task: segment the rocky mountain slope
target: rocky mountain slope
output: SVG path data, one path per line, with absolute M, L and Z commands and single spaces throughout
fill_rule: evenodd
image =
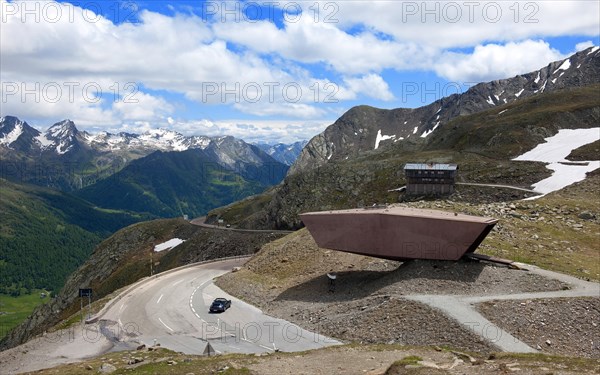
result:
M 391 203 L 404 199 L 402 194 L 392 190 L 405 185 L 403 169 L 404 163 L 419 161 L 454 162 L 460 165 L 458 182 L 466 182 L 513 185 L 526 188 L 550 175 L 543 163 L 514 161 L 513 158 L 533 148 L 547 137 L 554 135 L 561 128 L 595 128 L 600 121 L 600 84 L 580 88 L 566 89 L 537 95 L 474 114 L 456 117 L 426 140 L 415 142 L 411 139 L 391 144 L 387 147 L 363 152 L 347 159 L 337 160 L 333 159 L 319 167 L 288 174 L 283 183 L 263 195 L 247 199 L 209 213 L 210 221 L 220 217 L 237 225 L 253 228 L 298 228 L 302 226 L 298 216 L 299 212 L 357 207 L 386 202 Z M 486 202 L 522 199 L 524 194 L 515 190 L 490 188 L 483 190 L 461 185 L 450 199 L 473 202 Z
M 194 262 L 230 256 L 252 254 L 260 249 L 264 244 L 283 236 L 276 233 L 246 233 L 211 229 L 199 227 L 181 219 L 169 219 L 145 222 L 132 225 L 119 231 L 97 246 L 87 261 L 71 274 L 61 291 L 47 304 L 39 306 L 26 321 L 9 333 L 0 343 L 0 351 L 20 344 L 50 328 L 79 311 L 78 288 L 93 288 L 95 301 L 150 274 L 150 261 L 154 261 L 154 272 L 156 273 Z M 154 252 L 154 246 L 174 238 L 179 238 L 186 241 L 169 251 Z
M 226 168 L 247 173 L 249 164 L 254 168 L 259 168 L 264 164 L 272 164 L 276 161 L 257 147 L 234 137 L 224 136 L 220 137 L 186 136 L 170 130 L 162 129 L 155 129 L 142 134 L 123 133 L 113 134 L 105 132 L 94 134 L 78 130 L 75 124 L 69 120 L 58 122 L 42 133 L 25 122 L 13 116 L 0 117 L 0 177 L 17 182 L 24 182 L 71 191 L 90 185 L 101 179 L 116 173 L 133 160 L 146 156 L 156 151 L 171 152 L 180 152 L 193 149 L 199 149 L 213 155 L 213 161 Z
M 320 166 L 329 162 L 354 157 L 363 152 L 389 146 L 396 143 L 401 143 L 407 140 L 417 141 L 429 138 L 434 131 L 448 127 L 449 122 L 455 118 L 502 106 L 543 93 L 548 93 L 567 88 L 581 87 L 600 82 L 600 47 L 591 47 L 564 60 L 554 62 L 536 71 L 510 78 L 475 85 L 464 93 L 451 95 L 425 106 L 413 109 L 402 108 L 390 110 L 386 110 L 365 106 L 353 107 L 323 132 L 310 140 L 289 172 L 291 174 Z

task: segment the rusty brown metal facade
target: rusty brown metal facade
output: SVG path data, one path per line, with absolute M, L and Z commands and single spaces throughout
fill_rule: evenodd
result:
M 399 207 L 370 209 L 356 209 L 332 211 L 312 212 L 301 214 L 301 218 L 315 240 L 319 247 L 387 259 L 396 260 L 421 259 L 458 260 L 467 252 L 474 252 L 496 223 L 497 219 L 433 210 L 427 210 Z

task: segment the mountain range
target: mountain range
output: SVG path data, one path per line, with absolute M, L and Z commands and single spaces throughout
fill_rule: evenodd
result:
M 531 149 L 564 128 L 589 128 L 597 126 L 600 121 L 600 47 L 591 47 L 566 59 L 554 62 L 539 70 L 507 79 L 478 84 L 462 94 L 455 94 L 419 108 L 380 109 L 367 106 L 357 106 L 346 112 L 333 124 L 309 141 L 281 184 L 261 195 L 212 211 L 208 217 L 209 222 L 220 218 L 247 228 L 294 229 L 303 226 L 297 214 L 312 210 L 325 210 L 370 205 L 376 202 L 398 202 L 398 193 L 392 191 L 405 183 L 402 168 L 406 162 L 452 162 L 461 164 L 459 178 L 464 181 L 493 184 L 502 183 L 526 188 L 548 176 L 549 172 L 542 163 L 511 161 L 517 156 Z M 485 193 L 460 187 L 464 195 L 452 198 L 474 201 L 489 201 L 525 198 L 519 194 L 504 192 Z
M 502 106 L 543 93 L 549 93 L 571 87 L 580 87 L 600 82 L 600 47 L 595 46 L 577 53 L 564 60 L 553 62 L 538 70 L 506 79 L 477 84 L 464 93 L 451 95 L 419 108 L 401 108 L 389 110 L 363 106 L 354 107 L 344 114 L 324 131 L 311 139 L 291 168 L 289 173 L 294 174 L 306 169 L 315 168 L 329 162 L 355 157 L 362 152 L 376 149 L 406 140 L 417 142 L 428 139 L 436 130 L 444 127 L 455 118 Z
M 56 290 L 66 273 L 90 254 L 90 247 L 120 225 L 157 216 L 199 215 L 214 207 L 233 202 L 206 215 L 214 223 L 219 217 L 236 226 L 257 229 L 294 229 L 302 227 L 298 214 L 310 210 L 326 210 L 370 205 L 380 202 L 397 202 L 403 200 L 397 188 L 405 183 L 402 168 L 406 162 L 423 161 L 453 162 L 460 165 L 459 181 L 500 184 L 528 187 L 551 174 L 543 163 L 512 160 L 564 128 L 593 128 L 600 124 L 600 52 L 597 46 L 533 72 L 502 80 L 479 84 L 462 94 L 455 94 L 420 108 L 387 110 L 364 106 L 352 108 L 302 149 L 300 156 L 288 171 L 289 160 L 283 155 L 293 155 L 301 145 L 251 145 L 232 137 L 187 137 L 164 129 L 138 135 L 125 133 L 92 135 L 80 131 L 68 120 L 55 124 L 43 134 L 15 117 L 0 118 L 0 150 L 2 174 L 20 182 L 33 182 L 46 186 L 63 187 L 73 194 L 0 180 L 2 212 L 10 213 L 0 224 L 0 276 L 7 275 L 0 282 L 11 288 L 52 285 Z M 111 267 L 111 289 L 122 286 L 139 276 L 148 259 L 131 258 L 130 264 L 140 274 L 124 275 L 133 268 L 118 269 L 116 261 L 126 253 L 148 252 L 155 243 L 191 230 L 179 219 L 167 236 L 164 220 L 130 226 L 101 245 L 50 307 L 68 308 L 67 293 L 73 302 L 78 287 L 87 287 L 97 258 Z M 516 200 L 526 197 L 526 193 L 507 190 L 460 186 L 451 199 L 471 203 Z M 23 173 L 22 165 L 45 162 L 50 168 L 53 163 L 94 169 L 92 174 L 77 168 L 72 174 L 37 171 L 38 175 Z M 48 279 L 51 265 L 68 256 L 69 264 L 60 271 L 60 278 Z M 598 157 L 596 141 L 591 150 L 580 148 L 587 161 Z M 212 247 L 223 234 L 197 241 L 198 246 Z M 34 273 L 40 258 L 48 259 L 41 272 Z M 31 320 L 40 322 L 48 317 L 38 314 Z M 31 332 L 27 322 L 21 332 Z M 240 240 L 235 239 L 230 247 L 236 248 Z M 133 238 L 144 245 L 133 246 Z
M 71 120 L 63 120 L 42 133 L 15 116 L 0 117 L 0 210 L 3 214 L 0 224 L 0 292 L 19 293 L 21 289 L 45 288 L 57 291 L 68 274 L 84 261 L 97 243 L 122 227 L 140 221 L 161 217 L 200 216 L 215 208 L 260 192 L 280 182 L 287 173 L 289 166 L 276 160 L 258 147 L 229 136 L 215 137 L 185 136 L 169 130 L 157 129 L 140 135 L 127 133 L 112 134 L 106 132 L 94 134 L 79 130 Z M 271 154 L 277 158 L 279 148 L 289 164 L 292 160 L 289 153 L 299 149 L 281 146 Z
M 132 161 L 149 155 L 156 151 L 169 152 L 180 152 L 196 149 L 205 150 L 221 167 L 234 171 L 246 173 L 251 169 L 260 169 L 263 165 L 281 163 L 289 165 L 294 161 L 301 149 L 300 144 L 288 145 L 282 144 L 267 148 L 268 153 L 256 146 L 230 136 L 211 137 L 201 136 L 185 136 L 172 130 L 162 129 L 151 130 L 142 134 L 101 132 L 96 134 L 91 134 L 85 131 L 79 131 L 73 121 L 65 120 L 54 124 L 44 132 L 40 132 L 24 121 L 12 116 L 0 117 L 0 177 L 19 182 L 24 182 L 71 191 L 88 186 L 119 171 Z
M 240 141 L 229 137 L 223 139 L 220 148 L 191 149 L 179 152 L 167 152 L 157 151 L 145 157 L 132 161 L 121 171 L 73 193 L 82 198 L 105 208 L 118 209 L 149 213 L 161 217 L 171 217 L 187 215 L 191 218 L 204 215 L 211 209 L 227 204 L 264 191 L 267 187 L 279 183 L 286 174 L 288 167 L 263 153 L 244 155 L 239 155 L 237 160 L 223 158 L 223 154 L 218 152 L 225 147 L 224 142 L 230 143 L 227 147 L 235 148 Z M 257 160 L 252 158 L 263 157 Z
M 199 216 L 216 207 L 229 204 L 210 213 L 209 220 L 223 218 L 232 224 L 253 228 L 297 228 L 302 226 L 297 214 L 302 211 L 353 207 L 386 201 L 398 201 L 398 193 L 389 191 L 403 185 L 402 164 L 411 161 L 427 161 L 458 162 L 461 166 L 460 178 L 471 182 L 506 183 L 527 187 L 550 173 L 541 163 L 511 161 L 514 157 L 538 144 L 562 128 L 593 127 L 600 123 L 600 50 L 595 46 L 533 72 L 502 80 L 478 84 L 463 94 L 452 95 L 420 108 L 387 110 L 360 106 L 351 109 L 304 147 L 299 157 L 288 172 L 288 164 L 302 145 L 252 145 L 232 137 L 186 137 L 178 133 L 162 129 L 140 135 L 100 133 L 94 135 L 78 130 L 73 122 L 67 120 L 54 124 L 43 134 L 16 117 L 7 116 L 0 119 L 0 177 L 19 183 L 32 183 L 70 191 L 89 207 L 116 210 L 126 210 L 149 217 Z M 471 198 L 480 200 L 517 199 L 523 195 L 491 194 L 472 194 Z M 10 233 L 19 233 L 10 224 L 0 232 L 10 242 Z M 21 212 L 19 223 L 26 222 L 32 210 Z M 31 189 L 28 199 L 38 199 L 42 193 Z
M 276 160 L 286 165 L 291 166 L 296 160 L 308 142 L 309 141 L 304 140 L 290 144 L 278 143 L 273 145 L 262 143 L 255 144 L 260 148 Z

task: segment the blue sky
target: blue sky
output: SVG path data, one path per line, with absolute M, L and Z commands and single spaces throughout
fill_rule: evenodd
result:
M 52 0 L 2 1 L 1 40 L 2 115 L 16 115 L 43 129 L 64 118 L 72 118 L 81 130 L 142 132 L 159 126 L 188 134 L 230 134 L 249 141 L 286 142 L 313 137 L 352 106 L 366 104 L 382 108 L 419 107 L 449 94 L 467 90 L 474 83 L 509 77 L 534 70 L 582 49 L 600 44 L 599 1 L 464 1 L 278 1 L 274 2 L 114 0 L 56 2 Z

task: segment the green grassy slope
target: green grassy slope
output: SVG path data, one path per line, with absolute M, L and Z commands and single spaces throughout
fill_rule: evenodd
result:
M 18 296 L 13 296 L 2 294 L 0 294 L 0 339 L 6 335 L 12 328 L 16 326 L 29 316 L 34 309 L 34 308 L 43 303 L 45 303 L 50 299 L 49 292 L 42 290 L 33 290 L 32 293 Z M 42 292 L 45 293 L 45 297 L 41 297 Z

